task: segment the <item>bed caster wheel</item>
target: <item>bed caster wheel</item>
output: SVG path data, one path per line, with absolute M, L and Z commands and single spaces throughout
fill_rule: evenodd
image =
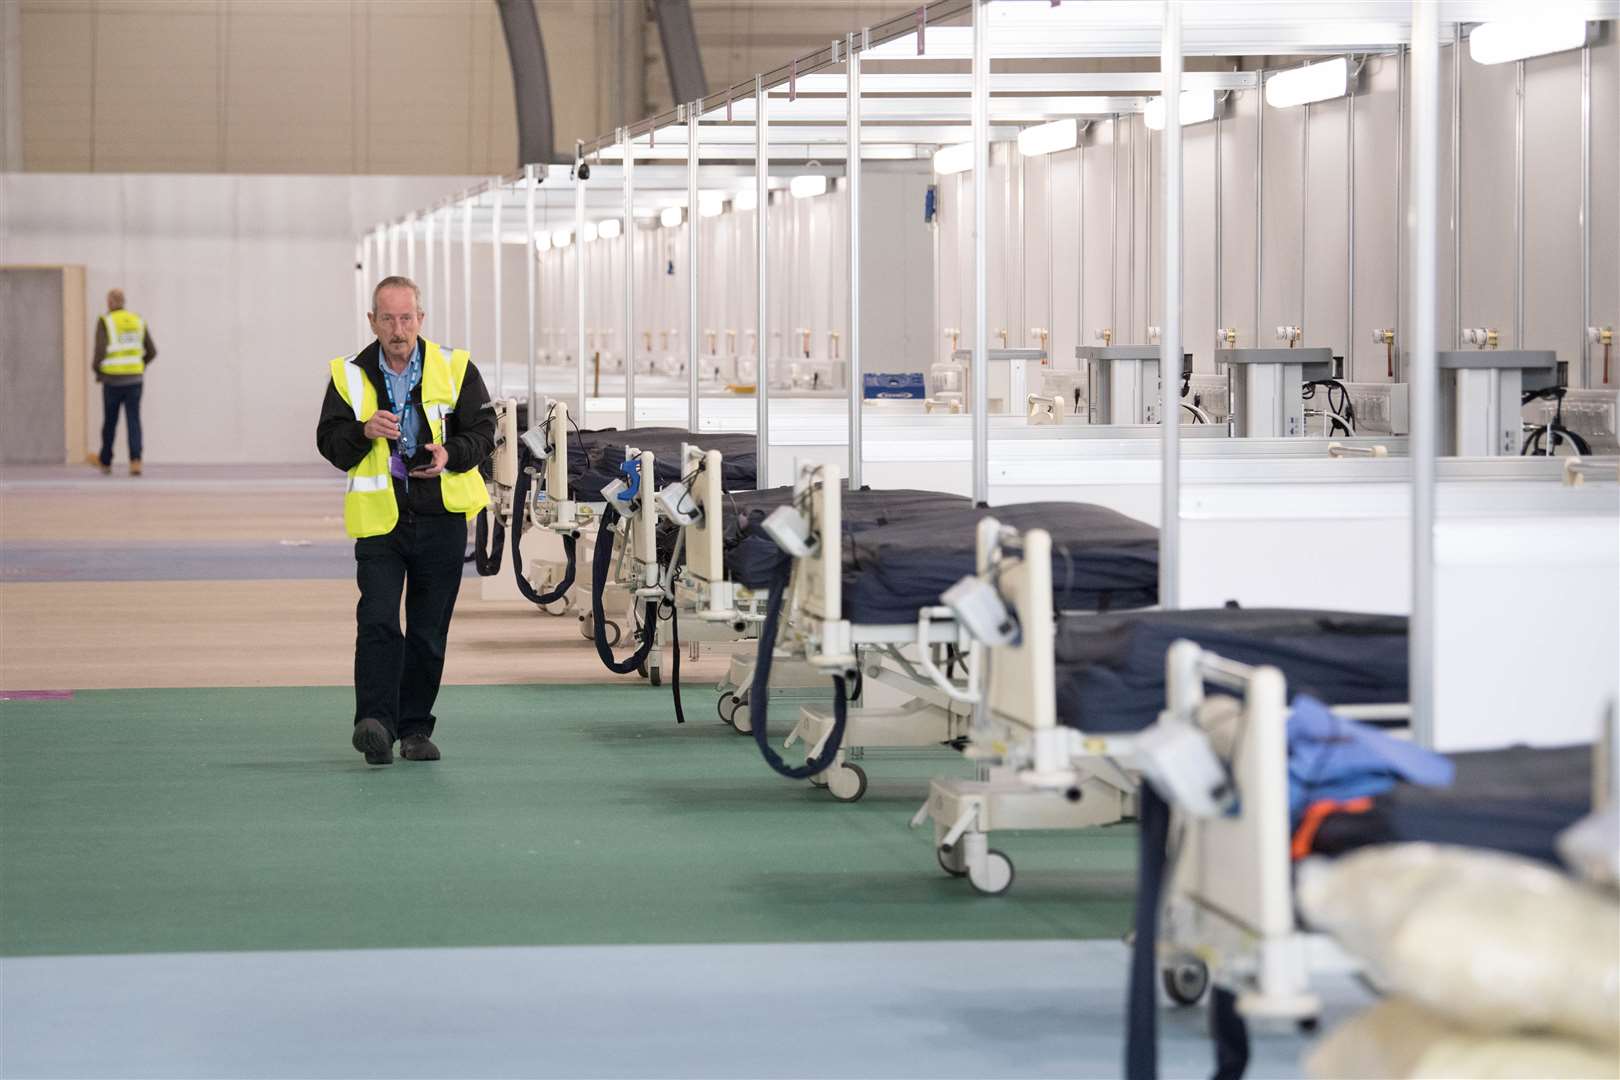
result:
M 636 670 L 639 677 L 646 680 L 649 676 L 647 664 L 643 663 L 638 665 Z
M 651 686 L 658 687 L 662 685 L 661 668 L 657 666 L 652 666 L 648 672 L 648 678 Z
M 752 725 L 751 708 L 747 701 L 739 699 L 730 712 L 730 717 L 729 721 L 739 735 L 752 735 Z
M 1203 961 L 1193 957 L 1183 957 L 1161 970 L 1161 982 L 1168 997 L 1179 1006 L 1191 1006 L 1197 1004 L 1207 992 L 1209 985 L 1209 969 Z
M 572 611 L 573 601 L 571 597 L 566 596 L 558 600 L 541 606 L 541 610 L 552 617 L 561 617 Z
M 967 875 L 967 870 L 963 860 L 960 845 L 957 845 L 948 851 L 942 847 L 936 847 L 936 857 L 941 869 L 951 876 L 959 878 Z
M 1014 869 L 1010 858 L 998 850 L 991 850 L 987 852 L 982 872 L 970 866 L 967 872 L 970 883 L 975 890 L 984 895 L 1000 895 L 1009 890 L 1014 878 Z
M 721 722 L 731 726 L 735 726 L 733 715 L 738 707 L 738 703 L 735 693 L 727 691 L 718 698 L 716 708 Z
M 809 784 L 814 787 L 824 789 L 829 786 L 828 773 L 832 770 L 826 770 L 820 773 L 808 777 Z
M 865 794 L 867 787 L 867 777 L 863 769 L 856 765 L 847 764 L 825 772 L 828 791 L 835 800 L 848 803 L 857 801 Z
M 593 616 L 588 613 L 578 615 L 580 633 L 583 638 L 587 640 L 594 640 L 594 625 Z
M 613 621 L 609 621 L 605 624 L 604 631 L 604 635 L 609 646 L 617 646 L 622 638 L 622 630 L 619 624 Z

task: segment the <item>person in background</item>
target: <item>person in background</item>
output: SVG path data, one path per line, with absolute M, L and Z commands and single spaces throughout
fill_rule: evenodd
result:
M 98 464 L 103 475 L 110 474 L 119 408 L 125 412 L 131 476 L 142 474 L 143 440 L 140 413 L 145 368 L 155 360 L 157 352 L 145 321 L 140 315 L 126 309 L 124 291 L 114 288 L 107 295 L 107 313 L 98 319 L 92 367 L 102 390 L 104 416 Z
M 486 386 L 467 353 L 418 336 L 423 317 L 418 286 L 408 278 L 391 275 L 376 285 L 369 320 L 377 339 L 355 355 L 333 359 L 316 435 L 317 449 L 332 465 L 349 473 L 343 511 L 347 530 L 354 539 L 359 596 L 354 676 L 356 699 L 352 745 L 372 765 L 391 765 L 396 740 L 405 760 L 438 761 L 441 753 L 431 739 L 437 721 L 432 711 L 441 682 L 449 625 L 462 578 L 468 522 L 489 500 L 479 467 L 495 448 L 495 423 Z M 402 593 L 407 623 L 403 635 L 399 627 Z

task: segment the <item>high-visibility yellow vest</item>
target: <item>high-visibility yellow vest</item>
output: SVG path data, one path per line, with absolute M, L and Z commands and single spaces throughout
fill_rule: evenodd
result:
M 103 375 L 140 375 L 144 373 L 146 325 L 143 318 L 128 310 L 121 309 L 104 314 L 101 319 L 106 331 L 107 348 L 98 368 Z
M 345 524 L 349 535 L 356 538 L 388 534 L 397 524 L 398 514 L 389 471 L 390 450 L 388 439 L 374 439 L 366 457 L 349 472 L 344 507 Z M 433 443 L 443 445 L 444 418 L 454 410 L 470 358 L 467 350 L 443 350 L 439 344 L 424 340 L 421 398 Z M 358 362 L 358 354 L 331 360 L 333 383 L 360 423 L 368 420 L 379 408 L 376 388 Z M 463 513 L 469 519 L 489 503 L 488 489 L 477 468 L 464 472 L 444 472 L 439 476 L 441 495 L 446 511 Z

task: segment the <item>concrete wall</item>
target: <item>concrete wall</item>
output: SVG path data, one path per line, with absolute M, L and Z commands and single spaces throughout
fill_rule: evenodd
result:
M 1372 340 L 1373 329 L 1397 327 L 1399 146 L 1406 134 L 1397 130 L 1399 67 L 1395 57 L 1371 57 L 1361 75 L 1351 125 L 1349 98 L 1257 115 L 1259 91 L 1232 94 L 1218 121 L 1185 128 L 1184 342 L 1202 372 L 1212 370 L 1217 327 L 1235 327 L 1240 346 L 1272 346 L 1277 325 L 1303 326 L 1304 342 L 1344 353 L 1358 382 L 1389 379 L 1385 349 Z M 1581 293 L 1581 53 L 1574 52 L 1526 61 L 1524 111 L 1524 257 L 1519 264 L 1514 237 L 1517 74 L 1513 64 L 1486 67 L 1465 58 L 1461 70 L 1459 223 L 1462 273 L 1460 314 L 1455 287 L 1451 142 L 1453 95 L 1452 49 L 1442 49 L 1439 314 L 1441 348 L 1454 348 L 1457 328 L 1496 327 L 1506 348 L 1518 344 L 1517 280 L 1524 284 L 1524 347 L 1555 349 L 1570 365 L 1572 386 L 1601 380 L 1601 351 L 1585 367 Z M 1006 327 L 1011 345 L 1038 345 L 1033 327 L 1050 329 L 1052 356 L 1072 364 L 1074 344 L 1093 344 L 1096 330 L 1111 327 L 1116 342 L 1146 342 L 1149 326 L 1162 326 L 1161 139 L 1137 118 L 1094 124 L 1080 149 L 1047 158 L 1021 159 L 1009 145 L 994 147 L 989 205 L 991 341 Z M 1612 327 L 1620 318 L 1620 80 L 1620 42 L 1611 23 L 1591 50 L 1591 283 L 1593 323 Z M 971 178 L 941 177 L 940 326 L 969 332 L 972 317 Z M 1350 206 L 1352 155 L 1355 205 L 1352 245 Z M 1257 237 L 1256 176 L 1263 184 Z
M 146 316 L 161 354 L 150 372 L 143 407 L 148 462 L 318 462 L 312 436 L 328 360 L 363 344 L 356 320 L 353 236 L 379 218 L 392 216 L 468 185 L 465 177 L 399 178 L 0 174 L 0 264 L 85 264 L 93 315 L 110 287 L 124 287 L 130 307 Z M 100 396 L 93 392 L 88 353 L 82 359 L 90 432 L 100 429 Z

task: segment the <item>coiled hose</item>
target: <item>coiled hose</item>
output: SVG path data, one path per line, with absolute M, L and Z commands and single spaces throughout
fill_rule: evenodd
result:
M 780 618 L 792 570 L 792 560 L 787 560 L 775 568 L 770 585 L 765 618 L 760 632 L 758 656 L 749 694 L 750 717 L 753 736 L 764 760 L 777 774 L 790 779 L 805 779 L 825 771 L 833 762 L 841 749 L 847 720 L 847 705 L 844 677 L 832 676 L 835 689 L 833 728 L 820 755 L 801 766 L 788 766 L 769 744 L 766 727 L 767 721 L 770 673 Z
M 566 565 L 563 577 L 554 589 L 544 594 L 537 592 L 524 576 L 521 549 L 522 522 L 526 519 L 531 477 L 528 468 L 528 455 L 525 449 L 520 460 L 519 473 L 513 499 L 514 517 L 516 525 L 512 533 L 512 560 L 515 580 L 520 593 L 527 599 L 539 607 L 561 600 L 573 585 L 576 575 L 576 541 L 572 535 L 564 535 L 563 542 L 566 559 Z M 478 524 L 479 554 L 482 559 L 484 520 L 481 511 Z M 492 556 L 497 570 L 500 553 L 497 539 L 497 546 Z M 498 537 L 504 533 L 504 528 L 497 521 Z M 478 572 L 485 573 L 481 562 Z
M 613 541 L 613 526 L 620 516 L 610 502 L 603 514 L 593 553 L 591 603 L 593 626 L 593 639 L 598 655 L 608 670 L 617 674 L 629 674 L 644 664 L 656 640 L 657 600 L 649 601 L 646 607 L 642 630 L 642 642 L 625 661 L 616 661 L 606 638 L 603 596 L 612 559 Z M 570 576 L 571 581 L 573 562 L 570 558 Z

